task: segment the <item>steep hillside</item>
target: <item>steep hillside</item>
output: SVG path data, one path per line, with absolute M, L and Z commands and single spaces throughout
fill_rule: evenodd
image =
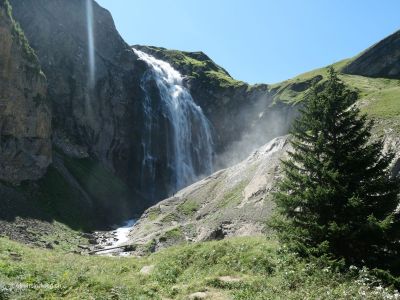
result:
M 284 158 L 288 146 L 282 147 L 285 143 L 283 138 L 278 138 L 258 150 L 247 159 L 235 166 L 216 173 L 197 183 L 181 191 L 172 197 L 147 210 L 133 229 L 131 233 L 131 243 L 138 244 L 152 245 L 154 250 L 173 244 L 189 241 L 199 241 L 211 239 L 219 239 L 229 236 L 254 235 L 266 230 L 265 223 L 273 208 L 271 197 L 276 181 L 279 176 L 279 159 Z M 339 76 L 354 92 L 354 97 L 358 98 L 356 105 L 375 122 L 373 129 L 373 138 L 382 138 L 385 143 L 385 150 L 390 149 L 396 153 L 392 168 L 394 174 L 400 176 L 400 79 L 376 78 L 346 74 L 342 71 L 355 60 L 345 60 L 333 65 L 340 72 Z M 323 89 L 327 71 L 325 67 L 298 76 L 280 83 L 268 86 L 268 94 L 272 103 L 285 103 L 298 107 L 305 98 L 313 83 L 318 83 L 319 88 Z M 271 155 L 267 154 L 276 144 L 281 146 Z M 136 250 L 140 253 L 144 247 L 140 246 Z M 260 109 L 259 114 L 264 112 L 265 107 Z M 397 48 L 391 50 L 396 54 Z M 384 77 L 390 77 L 385 72 Z M 393 65 L 398 63 L 394 60 Z
M 180 191 L 172 197 L 161 202 L 146 211 L 130 233 L 131 243 L 140 245 L 137 250 L 143 251 L 142 245 L 152 245 L 154 251 L 170 245 L 187 241 L 195 242 L 225 238 L 230 236 L 253 235 L 261 235 L 265 233 L 265 221 L 270 214 L 274 206 L 271 199 L 272 194 L 275 189 L 275 184 L 280 172 L 280 158 L 283 158 L 289 146 L 286 136 L 273 140 L 253 153 L 250 157 L 239 164 L 216 173 Z
M 399 30 L 371 47 L 360 54 L 349 64 L 343 69 L 344 73 L 372 77 L 378 77 L 400 79 L 400 30 Z
M 149 250 L 152 252 L 172 245 L 190 242 L 197 242 L 211 240 L 218 240 L 235 236 L 254 236 L 266 234 L 269 230 L 265 223 L 271 215 L 275 205 L 272 200 L 273 193 L 276 189 L 276 184 L 281 175 L 281 159 L 287 158 L 286 154 L 290 147 L 287 137 L 278 137 L 256 151 L 245 160 L 234 166 L 220 171 L 182 190 L 171 197 L 146 210 L 130 232 L 129 244 L 134 245 L 133 253 L 141 255 Z M 393 172 L 396 176 L 400 176 L 400 134 L 394 134 L 389 128 L 383 136 L 375 134 L 375 138 L 383 138 L 385 142 L 385 150 L 390 149 L 397 151 L 392 167 Z M 379 131 L 379 126 L 374 128 Z
M 400 91 L 400 80 L 387 78 L 389 74 L 382 74 L 383 78 L 375 78 L 357 75 L 350 75 L 345 73 L 346 67 L 354 60 L 344 60 L 333 65 L 340 72 L 339 76 L 347 86 L 353 90 L 357 96 L 357 103 L 363 112 L 367 113 L 370 118 L 376 121 L 374 132 L 378 135 L 387 135 L 397 137 L 400 132 L 400 103 L 399 99 Z M 291 103 L 300 103 L 306 96 L 313 81 L 319 82 L 322 86 L 326 76 L 327 68 L 322 68 L 306 73 L 302 74 L 292 79 L 276 84 L 270 86 L 273 94 L 274 92 L 274 101 L 279 101 Z M 393 64 L 397 64 L 397 60 Z

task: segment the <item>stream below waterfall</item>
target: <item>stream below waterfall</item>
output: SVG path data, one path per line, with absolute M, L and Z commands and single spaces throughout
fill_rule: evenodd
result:
M 99 255 L 105 255 L 114 256 L 116 255 L 121 256 L 125 256 L 129 255 L 129 252 L 126 252 L 123 246 L 125 246 L 129 240 L 128 236 L 130 231 L 136 223 L 137 219 L 132 219 L 125 221 L 122 225 L 116 226 L 110 231 L 97 231 L 93 233 L 94 238 L 96 242 L 94 247 L 91 250 L 94 254 Z

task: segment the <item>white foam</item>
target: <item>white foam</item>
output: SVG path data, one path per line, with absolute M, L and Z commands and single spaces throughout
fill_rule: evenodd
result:
M 166 147 L 167 163 L 171 170 L 173 180 L 171 188 L 176 191 L 198 180 L 200 176 L 211 174 L 213 170 L 213 141 L 210 123 L 199 106 L 194 101 L 188 89 L 183 83 L 183 76 L 168 63 L 139 50 L 132 48 L 136 55 L 150 67 L 141 80 L 141 87 L 146 96 L 143 102 L 144 107 L 145 119 L 143 130 L 144 134 L 142 145 L 144 152 L 144 158 L 142 164 L 142 174 L 147 174 L 152 182 L 151 187 L 156 180 L 156 173 L 157 155 L 152 152 L 159 149 L 154 149 L 153 132 L 157 127 L 153 128 L 161 111 L 163 116 L 168 120 L 170 126 L 169 137 Z M 154 108 L 153 89 L 153 81 L 157 85 L 160 95 L 161 102 Z M 149 186 L 149 183 L 142 183 L 143 186 Z
M 131 219 L 131 220 L 126 221 L 123 226 L 118 228 L 113 231 L 114 234 L 115 232 L 115 238 L 116 240 L 112 246 L 113 247 L 121 245 L 127 242 L 129 233 L 133 226 L 135 225 L 136 221 L 135 219 Z
M 127 252 L 121 252 L 121 249 L 116 248 L 114 247 L 122 246 L 128 242 L 129 240 L 128 235 L 129 237 L 129 233 L 134 226 L 137 220 L 135 219 L 131 219 L 126 221 L 125 221 L 123 225 L 120 227 L 115 228 L 111 233 L 112 238 L 108 238 L 105 244 L 107 245 L 104 249 L 96 253 L 98 255 L 107 255 L 111 256 L 116 253 L 120 256 L 127 256 L 130 254 Z

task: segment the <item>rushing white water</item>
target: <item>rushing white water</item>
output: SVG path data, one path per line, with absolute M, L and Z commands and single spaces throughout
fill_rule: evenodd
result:
M 93 4 L 92 0 L 86 0 L 86 17 L 87 25 L 88 47 L 88 53 L 89 75 L 89 84 L 91 90 L 94 87 L 95 81 L 95 51 L 94 30 L 93 8 Z
M 166 120 L 168 124 L 161 125 L 168 136 L 165 147 L 167 157 L 168 169 L 172 170 L 173 175 L 172 192 L 184 187 L 193 182 L 201 176 L 211 174 L 213 170 L 213 141 L 209 122 L 202 110 L 194 101 L 188 89 L 184 86 L 182 75 L 168 63 L 136 49 L 132 49 L 139 58 L 145 62 L 150 68 L 142 78 L 141 86 L 146 95 L 144 103 L 145 127 L 144 137 L 142 143 L 144 154 L 142 165 L 142 173 L 155 180 L 155 173 L 157 157 L 157 152 L 155 148 L 154 131 L 161 129 L 152 127 L 162 118 Z M 160 103 L 155 104 L 153 88 L 154 81 L 159 91 Z M 157 112 L 161 109 L 161 114 Z
M 109 255 L 116 254 L 122 256 L 129 255 L 125 252 L 121 252 L 122 247 L 121 249 L 115 247 L 126 245 L 129 240 L 128 236 L 130 231 L 131 231 L 136 222 L 136 219 L 132 219 L 127 221 L 120 227 L 115 228 L 112 232 L 107 232 L 107 238 L 102 238 L 102 242 L 98 244 L 104 248 L 96 254 L 101 255 Z M 95 232 L 99 236 L 105 233 L 100 232 Z
M 112 245 L 114 246 L 118 246 L 123 244 L 127 242 L 128 240 L 128 235 L 133 226 L 135 225 L 136 221 L 135 219 L 132 219 L 125 222 L 122 227 L 116 228 L 113 232 L 117 241 Z

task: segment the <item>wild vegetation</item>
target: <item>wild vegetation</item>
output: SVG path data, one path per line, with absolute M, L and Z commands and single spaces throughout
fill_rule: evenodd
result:
M 195 244 L 176 246 L 142 258 L 122 258 L 83 256 L 56 250 L 46 250 L 28 247 L 2 238 L 0 242 L 0 299 L 161 299 L 186 299 L 194 293 L 203 293 L 210 299 L 275 299 L 284 297 L 290 299 L 399 299 L 399 294 L 392 289 L 383 287 L 381 282 L 367 269 L 362 269 L 352 266 L 345 271 L 339 272 L 338 266 L 320 258 L 308 261 L 300 259 L 273 238 L 239 238 Z
M 96 124 L 107 124 L 94 132 L 82 104 L 87 94 L 80 84 L 86 80 L 85 31 L 74 19 L 74 5 L 65 10 L 63 5 L 75 1 L 60 1 L 51 7 L 64 13 L 66 18 L 54 18 L 50 8 L 33 11 L 38 18 L 29 14 L 30 7 L 22 13 L 30 29 L 40 28 L 41 21 L 49 15 L 49 29 L 55 28 L 48 37 L 35 39 L 35 32 L 28 37 L 39 50 L 44 67 L 61 70 L 47 73 L 55 107 L 53 125 L 69 127 L 64 147 L 76 147 L 68 139 L 84 141 L 90 135 L 100 147 L 87 150 L 90 158 L 71 158 L 58 148 L 53 151 L 53 163 L 41 179 L 20 183 L 0 182 L 1 197 L 11 191 L 17 195 L 15 202 L 0 200 L 0 212 L 7 220 L 0 219 L 0 299 L 272 299 L 400 299 L 399 258 L 399 221 L 393 211 L 397 204 L 398 185 L 386 172 L 392 154 L 381 155 L 382 144 L 374 135 L 394 131 L 400 134 L 400 80 L 349 75 L 340 72 L 351 60 L 344 60 L 334 65 L 339 75 L 322 68 L 274 85 L 252 85 L 236 80 L 202 52 L 185 52 L 152 47 L 144 47 L 169 62 L 180 72 L 188 86 L 197 81 L 197 92 L 206 102 L 199 105 L 209 112 L 217 112 L 214 118 L 228 120 L 222 125 L 228 128 L 236 121 L 235 130 L 217 132 L 222 137 L 226 132 L 237 138 L 243 133 L 238 131 L 247 120 L 238 121 L 236 117 L 244 113 L 242 101 L 254 105 L 252 96 L 266 95 L 283 107 L 292 107 L 297 104 L 305 105 L 305 112 L 296 127 L 292 161 L 285 162 L 287 179 L 281 184 L 277 199 L 281 214 L 274 225 L 279 234 L 268 229 L 248 227 L 247 220 L 263 222 L 273 209 L 271 194 L 275 187 L 271 185 L 281 176 L 278 164 L 263 169 L 255 160 L 253 167 L 238 167 L 233 175 L 227 172 L 212 176 L 192 193 L 174 197 L 176 203 L 164 202 L 146 211 L 149 223 L 142 222 L 142 236 L 150 236 L 143 244 L 128 245 L 130 249 L 139 248 L 141 257 L 108 257 L 87 255 L 88 244 L 97 243 L 95 235 L 83 233 L 133 216 L 129 204 L 141 199 L 116 174 L 132 169 L 136 161 L 129 159 L 132 149 L 124 149 L 124 143 L 141 144 L 137 134 L 143 127 L 143 121 L 131 112 L 141 110 L 139 75 L 141 67 L 116 32 L 111 19 L 96 18 L 96 51 L 102 63 L 96 88 Z M 40 65 L 21 28 L 14 20 L 8 0 L 0 0 L 0 17 L 7 16 L 12 22 L 12 36 L 36 72 L 40 70 Z M 268 236 L 225 238 L 240 232 L 233 225 L 243 229 L 242 234 L 268 232 Z M 255 107 L 257 119 L 265 117 L 266 107 Z M 115 160 L 127 165 L 127 169 L 108 168 Z M 193 243 L 202 231 L 204 240 L 219 239 L 224 240 Z M 374 130 L 359 110 L 375 121 Z M 37 106 L 50 99 L 34 97 Z M 110 157 L 107 164 L 98 161 L 104 156 Z M 262 180 L 252 181 L 255 172 Z M 339 146 L 337 136 L 346 143 Z M 160 137 L 169 132 L 159 131 Z M 134 119 L 135 125 L 125 119 Z M 356 93 L 360 99 L 354 103 Z

